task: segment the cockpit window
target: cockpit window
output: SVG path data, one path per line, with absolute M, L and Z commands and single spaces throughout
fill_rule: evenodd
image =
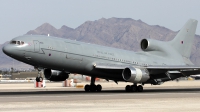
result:
M 20 41 L 17 41 L 17 44 L 20 45 Z
M 16 44 L 16 41 L 11 41 L 10 44 Z
M 11 41 L 10 44 L 23 45 L 25 43 L 22 41 Z

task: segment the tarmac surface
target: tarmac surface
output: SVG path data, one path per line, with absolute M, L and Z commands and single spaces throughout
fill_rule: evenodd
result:
M 56 111 L 61 112 L 65 111 L 70 112 L 95 112 L 117 112 L 130 112 L 134 111 L 138 112 L 158 112 L 181 111 L 186 112 L 191 111 L 200 112 L 200 81 L 181 81 L 179 82 L 171 81 L 158 86 L 144 85 L 144 92 L 125 92 L 124 88 L 128 83 L 120 83 L 117 85 L 111 81 L 110 83 L 104 82 L 99 83 L 103 86 L 102 92 L 84 92 L 83 88 L 69 87 L 62 87 L 62 83 L 46 83 L 46 88 L 34 88 L 33 83 L 18 83 L 4 84 L 0 84 L 0 111 L 4 112 L 6 111 L 19 112 L 31 112 L 35 111 L 40 112 L 46 111 L 50 112 L 54 112 Z M 81 83 L 77 85 L 83 85 L 87 83 Z

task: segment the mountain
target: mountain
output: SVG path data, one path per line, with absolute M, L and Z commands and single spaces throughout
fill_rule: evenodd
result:
M 174 38 L 178 31 L 173 31 L 167 28 L 157 25 L 149 25 L 144 22 L 140 20 L 136 20 L 129 18 L 108 18 L 110 19 L 101 18 L 101 19 L 93 21 L 87 21 L 78 27 L 74 29 L 64 25 L 59 29 L 57 29 L 48 23 L 45 23 L 33 30 L 28 31 L 26 34 L 35 35 L 49 35 L 64 38 L 91 43 L 107 46 L 119 48 L 129 50 L 136 51 L 140 51 L 140 41 L 144 38 L 150 38 L 164 41 L 168 41 Z M 192 49 L 192 53 L 191 58 L 192 62 L 198 65 L 200 61 L 200 53 L 197 51 L 200 51 L 200 37 L 199 35 L 195 35 L 195 42 Z M 11 61 L 9 60 L 5 60 L 5 62 L 9 63 Z M 1 57 L 1 53 L 0 51 L 0 55 Z
M 156 25 L 154 26 L 149 25 L 145 23 L 140 20 L 135 20 L 128 18 L 113 18 L 107 19 L 103 18 L 95 21 L 87 21 L 78 27 L 74 29 L 70 28 L 66 26 L 62 26 L 60 29 L 56 29 L 56 28 L 47 23 L 44 24 L 34 30 L 27 32 L 27 34 L 32 34 L 32 35 L 36 34 L 45 35 L 51 34 L 49 35 L 65 38 L 92 43 L 120 48 L 129 50 L 133 50 L 135 51 L 139 50 L 139 43 L 141 39 L 146 38 L 152 38 L 167 41 L 165 40 L 170 40 L 175 36 L 176 32 L 174 32 L 166 28 Z

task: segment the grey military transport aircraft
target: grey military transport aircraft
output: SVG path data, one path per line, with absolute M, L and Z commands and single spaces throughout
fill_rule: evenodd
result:
M 125 50 L 108 47 L 87 43 L 72 40 L 41 35 L 26 35 L 17 37 L 12 39 L 9 44 L 5 45 L 2 50 L 6 54 L 11 57 L 15 59 L 31 65 L 37 68 L 43 68 L 45 78 L 52 81 L 62 81 L 67 79 L 69 73 L 77 73 L 85 75 L 91 76 L 91 80 L 90 85 L 85 85 L 85 91 L 101 91 L 103 86 L 95 84 L 95 79 L 96 77 L 114 81 L 117 83 L 120 81 L 130 82 L 134 85 L 127 85 L 124 89 L 128 92 L 143 92 L 143 84 L 149 84 L 158 85 L 166 81 L 172 80 L 176 79 L 180 77 L 186 77 L 192 75 L 200 74 L 200 66 L 195 66 L 190 60 L 191 49 L 193 44 L 194 38 L 195 33 L 197 25 L 197 20 L 190 19 L 178 33 L 173 40 L 166 42 L 156 40 L 152 39 L 145 39 L 141 40 L 140 46 L 142 51 L 138 52 L 134 52 Z M 36 78 L 37 81 L 41 81 L 41 75 Z

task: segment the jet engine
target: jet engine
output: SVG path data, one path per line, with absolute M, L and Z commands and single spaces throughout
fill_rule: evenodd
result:
M 165 47 L 164 48 L 165 45 L 166 44 L 161 41 L 150 39 L 146 40 L 148 39 L 143 39 L 140 44 L 142 50 L 145 51 L 164 51 L 164 49 Z
M 44 69 L 44 72 L 45 78 L 51 81 L 62 81 L 66 80 L 69 76 L 69 73 L 63 72 L 65 71 L 60 71 L 48 69 Z
M 122 76 L 125 81 L 136 83 L 141 83 L 145 82 L 150 78 L 149 73 L 147 69 L 139 68 L 128 67 L 124 69 L 122 73 Z

